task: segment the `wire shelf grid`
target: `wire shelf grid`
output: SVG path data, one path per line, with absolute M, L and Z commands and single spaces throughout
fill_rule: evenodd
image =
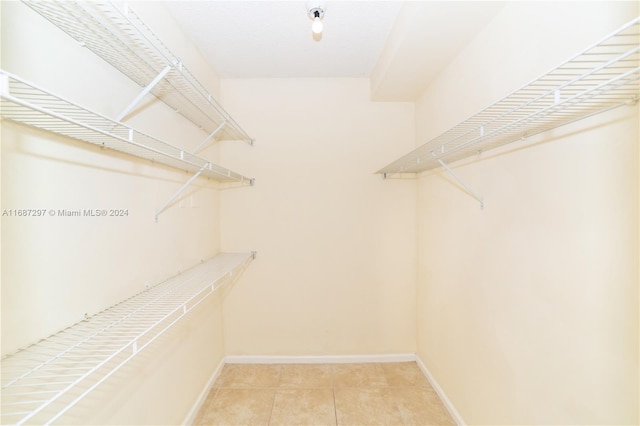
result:
M 451 162 L 467 158 L 482 152 L 508 144 L 617 107 L 637 102 L 640 94 L 640 16 L 602 40 L 548 73 L 521 88 L 376 172 L 385 176 L 401 173 L 419 173 L 440 167 L 440 160 Z
M 160 336 L 212 293 L 246 268 L 253 258 L 253 253 L 221 253 L 215 257 L 115 305 L 14 353 L 2 358 L 2 403 L 1 424 L 51 424 L 118 370 L 123 365 Z
M 209 134 L 225 123 L 217 137 L 220 139 L 241 140 L 252 144 L 251 138 L 246 133 L 182 63 L 126 4 L 106 1 L 64 1 L 22 0 L 26 4 L 55 25 L 141 86 L 146 88 L 168 65 L 171 70 L 151 89 L 151 93 Z
M 230 181 L 250 184 L 252 179 L 212 163 L 204 159 L 92 111 L 59 97 L 4 71 L 0 70 L 0 115 L 4 118 L 100 146 L 132 155 L 192 173 L 197 173 L 202 170 L 202 176 L 225 182 Z

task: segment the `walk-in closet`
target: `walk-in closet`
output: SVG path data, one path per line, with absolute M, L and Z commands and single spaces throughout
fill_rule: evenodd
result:
M 639 424 L 640 416 L 640 6 L 637 1 L 433 1 L 429 0 L 105 1 L 1 0 L 0 112 L 1 146 L 1 424 L 106 425 L 338 425 Z

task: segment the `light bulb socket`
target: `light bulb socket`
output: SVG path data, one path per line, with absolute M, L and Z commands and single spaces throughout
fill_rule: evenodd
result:
M 324 15 L 324 10 L 320 7 L 317 7 L 309 9 L 309 17 L 313 20 L 319 19 L 319 20 L 323 19 Z
M 324 0 L 309 0 L 307 3 L 307 9 L 309 18 L 313 21 L 312 26 L 312 32 L 317 35 L 321 34 L 323 30 L 323 25 L 322 20 L 324 16 L 325 10 L 325 4 Z

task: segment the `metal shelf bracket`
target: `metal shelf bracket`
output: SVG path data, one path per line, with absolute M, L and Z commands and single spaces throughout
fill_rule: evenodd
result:
M 157 210 L 155 214 L 155 221 L 157 224 L 159 215 L 165 210 L 166 210 L 168 206 L 172 204 L 179 195 L 182 194 L 191 183 L 200 176 L 200 175 L 206 168 L 210 168 L 210 163 L 207 163 L 184 184 L 176 193 L 172 196 Z
M 167 66 L 150 82 L 116 118 L 115 121 L 121 122 L 124 117 L 134 108 L 139 104 L 144 97 L 161 81 L 172 68 L 171 66 Z
M 225 119 L 215 130 L 211 133 L 194 149 L 192 153 L 196 154 L 204 148 L 204 147 L 209 141 L 212 138 L 228 123 Z
M 436 156 L 434 152 L 432 152 L 432 155 L 436 160 L 466 191 L 477 200 L 480 204 L 481 209 L 484 209 L 484 205 L 482 197 L 480 196 L 474 191 L 456 174 L 452 170 L 445 162 Z

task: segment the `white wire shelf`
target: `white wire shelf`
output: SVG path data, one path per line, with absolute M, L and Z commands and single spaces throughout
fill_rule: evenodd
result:
M 217 139 L 240 140 L 253 144 L 252 140 L 195 77 L 188 70 L 177 56 L 172 53 L 126 4 L 104 1 L 59 1 L 23 0 L 23 2 L 123 73 L 141 86 L 150 88 L 151 93 L 208 133 L 213 134 L 220 128 Z
M 253 180 L 150 136 L 54 95 L 0 69 L 0 115 L 4 118 L 18 122 L 107 148 L 150 160 L 161 164 L 194 173 L 223 182 L 238 182 L 252 184 Z
M 385 177 L 395 174 L 407 174 L 424 172 L 444 165 L 443 161 L 451 162 L 463 159 L 494 148 L 621 106 L 636 103 L 640 95 L 640 30 L 640 16 L 550 72 L 524 86 L 501 100 L 483 110 L 378 171 Z
M 176 276 L 18 351 L 2 358 L 2 406 L 1 424 L 50 424 L 54 422 L 135 356 L 159 337 L 212 293 L 244 270 L 255 256 L 255 253 L 221 253 L 213 258 L 181 273 Z

